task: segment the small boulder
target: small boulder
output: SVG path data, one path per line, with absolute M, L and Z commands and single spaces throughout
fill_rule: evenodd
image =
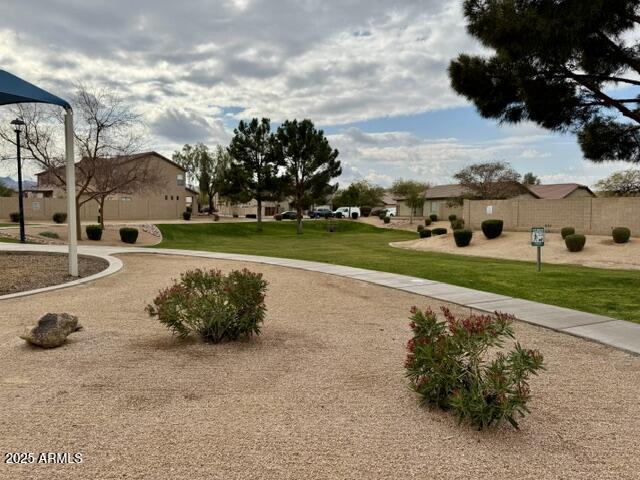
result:
M 78 317 L 65 313 L 58 314 L 56 313 L 48 313 L 39 320 L 37 325 L 33 327 L 27 327 L 24 333 L 19 337 L 30 343 L 45 348 L 54 348 L 62 345 L 65 341 L 68 335 L 83 328 L 78 323 Z

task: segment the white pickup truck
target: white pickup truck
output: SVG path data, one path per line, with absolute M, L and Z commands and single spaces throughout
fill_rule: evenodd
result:
M 340 207 L 333 212 L 333 216 L 339 218 L 348 218 L 348 219 L 352 218 L 352 213 L 357 213 L 358 217 L 362 216 L 361 215 L 360 208 L 358 207 Z

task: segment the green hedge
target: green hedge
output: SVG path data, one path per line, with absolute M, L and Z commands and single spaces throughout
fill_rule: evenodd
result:
M 16 223 L 20 222 L 20 216 L 19 212 L 11 212 L 9 215 L 11 222 Z
M 87 235 L 87 236 L 90 240 L 97 241 L 101 240 L 103 230 L 102 229 L 100 225 L 87 225 L 85 230 Z
M 432 234 L 433 235 L 435 236 L 440 235 L 447 234 L 447 229 L 445 228 L 435 228 L 431 230 Z
M 626 243 L 630 240 L 631 233 L 630 229 L 626 227 L 617 227 L 612 230 L 612 234 L 614 242 L 619 244 Z
M 458 247 L 465 247 L 469 245 L 473 235 L 473 232 L 469 229 L 457 229 L 459 230 L 454 230 L 453 234 L 455 242 Z
M 419 237 L 422 238 L 428 238 L 432 236 L 432 234 L 431 230 L 427 229 L 424 229 L 419 231 Z
M 119 229 L 120 237 L 122 242 L 132 244 L 136 243 L 139 233 L 138 228 L 128 227 L 124 227 Z
M 571 227 L 563 227 L 561 230 L 561 235 L 564 240 L 567 236 L 575 234 L 575 228 Z
M 52 218 L 55 223 L 60 224 L 65 223 L 67 218 L 67 214 L 64 212 L 57 212 L 55 213 L 54 213 Z
M 581 234 L 573 234 L 569 235 L 565 238 L 565 242 L 567 249 L 571 252 L 577 252 L 582 251 L 585 245 L 586 241 L 586 237 Z
M 452 214 L 448 216 L 448 220 L 451 222 L 455 221 L 456 219 L 457 221 L 457 215 L 453 214 Z
M 438 217 L 437 214 L 430 214 L 429 217 L 430 220 L 434 222 L 438 221 Z
M 191 219 L 191 212 L 185 211 L 184 211 L 182 215 L 184 220 L 188 221 L 189 220 Z
M 383 219 L 383 220 L 385 224 L 389 224 L 390 222 L 390 217 L 386 217 L 386 215 Z
M 429 218 L 425 218 L 424 222 L 425 226 L 430 226 L 432 222 L 433 221 Z
M 495 219 L 491 219 L 481 222 L 481 228 L 483 233 L 487 239 L 493 239 L 498 237 L 502 234 L 503 228 L 503 220 Z
M 455 220 L 451 221 L 451 229 L 455 231 L 456 230 L 464 229 L 465 223 L 463 219 L 453 219 Z

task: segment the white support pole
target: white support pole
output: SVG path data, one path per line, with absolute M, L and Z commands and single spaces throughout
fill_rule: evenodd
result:
M 74 277 L 78 277 L 77 235 L 76 230 L 76 200 L 75 202 L 76 193 L 74 146 L 73 113 L 71 109 L 67 108 L 65 112 L 65 137 L 66 159 L 66 176 L 67 210 L 68 234 L 68 241 L 69 251 L 68 255 L 69 269 L 69 274 Z

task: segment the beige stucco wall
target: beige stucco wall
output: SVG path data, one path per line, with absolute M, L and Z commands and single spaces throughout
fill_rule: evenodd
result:
M 557 200 L 524 200 L 520 199 L 500 200 L 464 200 L 463 215 L 466 224 L 476 229 L 480 228 L 481 222 L 489 218 L 502 219 L 507 230 L 528 230 L 534 226 L 543 226 L 550 231 L 559 231 L 562 227 L 570 226 L 582 233 L 608 235 L 614 227 L 622 226 L 630 228 L 634 236 L 640 236 L 640 197 L 612 198 L 579 197 Z M 494 209 L 490 215 L 486 209 L 490 206 Z
M 461 216 L 462 214 L 462 206 L 455 205 L 449 206 L 447 199 L 440 199 L 436 200 L 426 200 L 422 210 L 420 210 L 413 216 L 420 217 L 427 217 L 432 213 L 436 213 L 440 219 L 447 219 L 449 215 L 453 214 Z M 398 201 L 397 206 L 397 215 L 400 217 L 409 217 L 411 212 L 409 211 L 411 210 L 404 201 Z

